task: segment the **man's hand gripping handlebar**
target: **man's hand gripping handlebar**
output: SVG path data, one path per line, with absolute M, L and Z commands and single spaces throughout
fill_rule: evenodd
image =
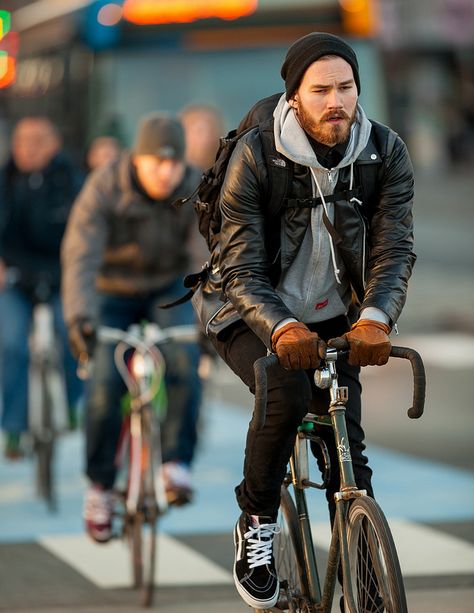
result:
M 424 365 L 420 355 L 414 349 L 396 346 L 392 346 L 389 357 L 408 359 L 412 367 L 413 379 L 413 402 L 407 413 L 411 419 L 416 419 L 421 417 L 424 411 L 426 387 L 426 379 Z M 262 428 L 265 422 L 267 398 L 267 369 L 280 363 L 276 354 L 270 354 L 255 361 L 254 365 L 255 383 L 255 400 L 253 416 L 250 425 L 251 430 L 258 430 Z M 336 360 L 347 357 L 349 346 L 345 338 L 332 339 L 331 346 L 326 349 L 326 359 Z

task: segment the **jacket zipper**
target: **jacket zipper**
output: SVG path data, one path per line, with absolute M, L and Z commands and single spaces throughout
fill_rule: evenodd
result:
M 221 306 L 220 306 L 218 310 L 211 316 L 206 325 L 205 332 L 206 336 L 208 335 L 209 331 L 209 327 L 211 323 L 225 307 L 229 304 L 230 304 L 230 300 L 228 300 Z

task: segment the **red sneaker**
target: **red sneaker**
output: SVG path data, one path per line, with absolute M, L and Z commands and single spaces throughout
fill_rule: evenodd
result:
M 112 538 L 112 516 L 114 501 L 114 496 L 112 490 L 107 490 L 97 484 L 92 484 L 85 493 L 83 514 L 87 534 L 98 543 L 106 543 Z

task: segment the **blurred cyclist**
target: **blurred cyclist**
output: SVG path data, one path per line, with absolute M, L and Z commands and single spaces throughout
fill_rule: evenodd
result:
M 145 117 L 140 124 L 132 152 L 124 152 L 118 161 L 91 174 L 74 206 L 62 247 L 63 289 L 65 313 L 72 348 L 76 356 L 94 353 L 95 364 L 86 401 L 87 474 L 91 483 L 86 495 L 84 513 L 87 531 L 97 542 L 106 542 L 111 536 L 112 489 L 116 474 L 114 458 L 121 425 L 120 403 L 125 387 L 113 361 L 113 347 L 96 343 L 96 329 L 100 324 L 124 329 L 145 319 L 166 326 L 194 323 L 192 304 L 187 302 L 169 310 L 159 310 L 158 305 L 172 301 L 182 295 L 182 277 L 205 258 L 205 244 L 198 231 L 193 209 L 182 208 L 179 212 L 172 205 L 175 199 L 190 194 L 199 180 L 200 172 L 184 162 L 185 140 L 182 124 L 174 117 L 157 113 Z M 194 345 L 172 346 L 172 353 L 167 355 L 167 382 L 169 405 L 162 436 L 165 485 L 170 504 L 183 504 L 192 498 L 190 470 L 197 438 L 196 429 L 202 388 L 197 373 L 200 349 Z
M 54 124 L 45 116 L 28 116 L 19 121 L 13 132 L 10 158 L 0 172 L 0 331 L 2 374 L 2 428 L 6 433 L 5 456 L 12 459 L 22 456 L 20 444 L 21 433 L 27 430 L 28 366 L 29 353 L 28 339 L 36 293 L 40 284 L 47 291 L 54 310 L 56 328 L 62 337 L 65 361 L 65 371 L 70 411 L 77 404 L 81 391 L 81 384 L 75 374 L 76 366 L 68 347 L 66 331 L 62 317 L 59 289 L 60 283 L 60 245 L 70 208 L 82 184 L 83 176 L 61 151 L 61 138 Z

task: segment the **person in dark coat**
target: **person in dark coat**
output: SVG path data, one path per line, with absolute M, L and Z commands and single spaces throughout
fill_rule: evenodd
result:
M 47 117 L 29 116 L 19 120 L 13 131 L 10 158 L 0 172 L 0 339 L 2 370 L 2 429 L 7 433 L 5 452 L 8 457 L 21 456 L 20 435 L 27 429 L 28 367 L 29 354 L 28 341 L 34 304 L 39 298 L 48 300 L 53 307 L 56 327 L 62 342 L 69 408 L 72 412 L 81 394 L 81 384 L 76 375 L 76 364 L 68 348 L 67 335 L 63 320 L 60 296 L 60 246 L 71 206 L 82 185 L 83 175 L 61 149 L 62 141 L 56 126 Z
M 258 127 L 241 136 L 230 159 L 219 200 L 222 219 L 218 259 L 202 289 L 192 297 L 202 325 L 221 357 L 254 394 L 253 361 L 273 351 L 280 363 L 269 370 L 266 422 L 260 431 L 249 430 L 245 448 L 244 478 L 235 490 L 241 513 L 234 532 L 235 553 L 234 576 L 237 591 L 251 608 L 272 609 L 279 598 L 280 588 L 273 557 L 273 539 L 279 528 L 276 522 L 282 485 L 299 425 L 307 412 L 328 413 L 328 392 L 315 387 L 312 377 L 330 340 L 344 335 L 350 346 L 348 363 L 337 364 L 340 384 L 350 389 L 346 415 L 350 450 L 357 487 L 373 497 L 370 468 L 366 457 L 361 416 L 360 366 L 386 364 L 391 350 L 390 333 L 403 308 L 414 261 L 412 211 L 414 182 L 412 165 L 405 143 L 388 127 L 368 119 L 358 100 L 361 87 L 356 53 L 341 37 L 316 31 L 296 41 L 288 51 L 281 72 L 286 87 L 283 95 L 266 99 L 243 120 L 240 130 L 271 114 L 274 152 L 266 157 Z M 268 216 L 269 162 L 280 168 L 292 168 L 288 204 L 275 219 Z M 340 488 L 337 452 L 331 430 L 321 432 L 331 456 L 331 477 L 326 492 L 332 519 L 335 512 L 334 493 Z M 214 299 L 218 304 L 211 313 L 207 307 Z M 316 444 L 315 454 L 322 466 L 321 452 Z
M 115 454 L 121 427 L 120 401 L 127 389 L 114 362 L 114 346 L 95 342 L 96 331 L 101 325 L 124 329 L 146 320 L 164 327 L 193 324 L 195 320 L 191 302 L 185 302 L 168 309 L 159 309 L 160 305 L 173 302 L 182 296 L 184 275 L 202 265 L 207 253 L 204 241 L 198 230 L 196 215 L 191 207 L 178 209 L 172 205 L 179 198 L 193 192 L 200 179 L 201 171 L 185 162 L 185 137 L 183 127 L 176 117 L 163 113 L 153 113 L 141 119 L 132 151 L 123 151 L 119 159 L 91 173 L 73 207 L 62 246 L 62 287 L 65 315 L 74 355 L 94 354 L 94 368 L 85 401 L 86 423 L 86 471 L 90 484 L 85 496 L 84 515 L 87 533 L 97 542 L 107 542 L 112 536 L 112 516 L 113 488 L 116 476 Z M 172 343 L 167 347 L 166 372 L 168 407 L 162 430 L 162 469 L 168 503 L 177 505 L 189 502 L 192 496 L 191 467 L 197 440 L 197 427 L 201 395 L 201 384 L 198 374 L 200 352 L 197 343 Z

